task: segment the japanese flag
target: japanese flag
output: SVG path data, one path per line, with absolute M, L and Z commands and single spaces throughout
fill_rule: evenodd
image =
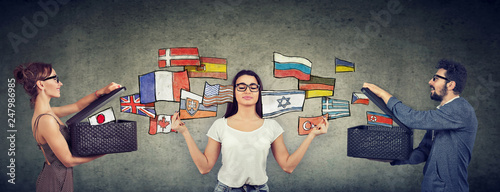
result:
M 109 108 L 104 110 L 94 115 L 89 117 L 88 119 L 90 123 L 90 125 L 101 125 L 107 123 L 116 121 L 115 120 L 115 116 L 112 108 L 111 107 Z

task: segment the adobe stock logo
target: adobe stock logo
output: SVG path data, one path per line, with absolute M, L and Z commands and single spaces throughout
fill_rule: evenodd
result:
M 8 32 L 7 37 L 15 53 L 19 53 L 19 45 L 28 43 L 30 39 L 34 38 L 37 34 L 39 29 L 47 25 L 49 17 L 54 17 L 59 11 L 60 5 L 66 5 L 70 0 L 49 0 L 45 2 L 41 0 L 37 3 L 42 9 L 42 11 L 38 11 L 33 14 L 31 21 L 26 17 L 22 17 L 21 20 L 23 23 L 20 33 Z

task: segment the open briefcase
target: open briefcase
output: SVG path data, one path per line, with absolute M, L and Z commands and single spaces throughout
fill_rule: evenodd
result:
M 397 160 L 404 160 L 408 159 L 413 149 L 413 131 L 400 122 L 388 108 L 383 100 L 377 96 L 367 88 L 362 88 L 361 91 L 386 114 L 392 117 L 392 119 L 401 127 L 391 127 L 367 125 L 362 125 L 354 127 L 348 129 L 347 148 L 347 156 L 354 157 L 374 159 Z
M 91 156 L 105 154 L 126 152 L 137 151 L 137 127 L 135 121 L 117 120 L 116 122 L 112 122 L 100 125 L 91 126 L 89 122 L 80 122 L 110 101 L 118 96 L 126 90 L 126 87 L 122 87 L 100 97 L 78 113 L 65 122 L 68 126 L 70 131 L 70 147 L 73 155 L 78 156 Z

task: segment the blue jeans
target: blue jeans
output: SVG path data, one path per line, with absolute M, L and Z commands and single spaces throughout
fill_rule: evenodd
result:
M 218 181 L 218 182 L 214 190 L 214 192 L 269 192 L 269 188 L 267 184 L 268 183 L 261 185 L 250 185 L 246 184 L 239 188 L 233 188 L 226 185 Z

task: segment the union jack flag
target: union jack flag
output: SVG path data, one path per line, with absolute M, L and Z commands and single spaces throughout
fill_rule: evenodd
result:
M 141 102 L 139 94 L 135 94 L 133 95 L 132 95 L 121 97 L 120 104 L 121 108 L 121 112 L 128 113 L 139 114 L 137 115 L 147 116 L 151 118 L 155 118 L 156 114 L 155 107 L 155 103 L 153 103 L 141 104 Z

